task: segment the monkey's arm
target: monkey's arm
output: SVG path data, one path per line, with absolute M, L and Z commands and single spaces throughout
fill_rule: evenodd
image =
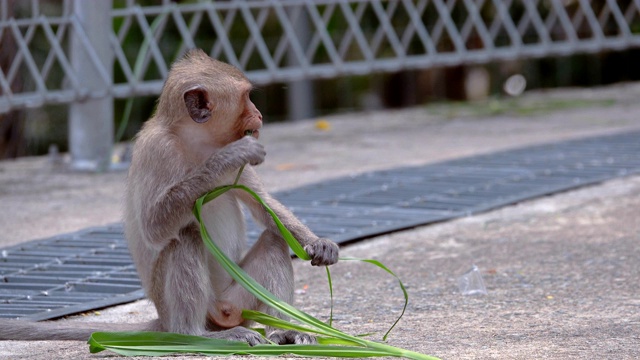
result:
M 174 175 L 173 179 L 166 174 L 161 174 L 172 167 L 168 166 L 156 169 L 161 173 L 142 175 L 154 179 L 166 178 L 168 185 L 147 186 L 147 192 L 152 200 L 150 205 L 140 209 L 142 214 L 142 226 L 147 241 L 162 248 L 172 239 L 178 238 L 178 232 L 192 220 L 191 210 L 196 199 L 203 194 L 222 184 L 223 177 L 245 164 L 259 164 L 264 160 L 265 152 L 263 147 L 254 138 L 246 137 L 226 146 L 212 154 L 203 165 L 195 168 L 185 175 Z M 151 161 L 162 161 L 162 157 Z
M 263 201 L 274 211 L 285 227 L 291 232 L 311 258 L 311 265 L 330 265 L 338 262 L 339 248 L 332 240 L 318 237 L 306 226 L 296 218 L 294 214 L 278 201 L 269 195 L 265 190 L 254 169 L 250 167 L 246 167 L 243 172 L 239 182 L 248 187 L 258 194 Z M 237 195 L 243 203 L 247 205 L 254 219 L 267 228 L 271 232 L 280 235 L 279 229 L 268 212 L 249 194 L 241 190 L 235 190 Z

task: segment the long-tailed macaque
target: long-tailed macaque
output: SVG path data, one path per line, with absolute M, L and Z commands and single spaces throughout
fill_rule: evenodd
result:
M 156 307 L 159 319 L 143 325 L 37 323 L 12 320 L 0 320 L 0 339 L 34 340 L 39 339 L 63 339 L 86 340 L 91 332 L 110 330 L 136 330 L 163 331 L 245 341 L 252 345 L 266 341 L 258 333 L 243 326 L 247 325 L 240 313 L 242 309 L 256 309 L 280 316 L 260 302 L 230 278 L 204 246 L 192 208 L 196 199 L 215 187 L 233 183 L 242 166 L 247 164 L 238 181 L 254 190 L 275 212 L 312 258 L 311 265 L 331 265 L 338 260 L 338 247 L 334 242 L 316 236 L 282 205 L 266 192 L 252 167 L 263 162 L 266 150 L 257 141 L 263 118 L 249 98 L 251 85 L 244 75 L 233 66 L 214 60 L 200 50 L 192 50 L 182 59 L 173 64 L 166 81 L 154 116 L 146 122 L 136 139 L 125 193 L 125 234 L 146 294 Z M 270 216 L 257 201 L 241 190 L 232 190 L 205 205 L 203 210 L 204 222 L 217 245 L 255 279 L 281 299 L 289 303 L 293 302 L 293 271 L 288 247 Z M 246 242 L 245 225 L 240 203 L 247 206 L 252 215 L 265 229 L 256 244 L 245 254 Z M 267 338 L 276 343 L 310 343 L 315 340 L 312 336 L 298 332 L 267 329 Z

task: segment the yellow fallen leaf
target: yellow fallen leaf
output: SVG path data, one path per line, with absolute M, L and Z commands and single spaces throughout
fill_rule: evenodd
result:
M 326 120 L 317 120 L 315 123 L 315 125 L 316 129 L 324 131 L 326 131 L 330 130 L 331 126 L 331 124 Z
M 293 163 L 284 163 L 282 164 L 278 164 L 275 168 L 279 171 L 285 171 L 293 169 L 296 165 Z

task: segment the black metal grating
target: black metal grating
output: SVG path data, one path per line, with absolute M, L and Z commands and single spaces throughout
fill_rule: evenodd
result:
M 277 197 L 292 210 L 319 235 L 329 237 L 339 242 L 346 242 L 402 229 L 468 215 L 529 199 L 617 177 L 640 172 L 640 131 L 590 138 L 528 147 L 423 166 L 399 168 L 362 174 L 351 178 L 342 178 L 278 193 Z M 257 237 L 257 230 L 251 236 Z
M 417 167 L 408 167 L 367 173 L 352 177 L 337 179 L 278 193 L 277 197 L 320 236 L 331 238 L 342 243 L 412 227 L 464 216 L 533 198 L 621 176 L 640 173 L 640 131 L 597 137 L 522 148 Z M 0 317 L 18 317 L 36 320 L 48 319 L 139 299 L 144 296 L 127 250 L 120 224 L 108 227 L 92 228 L 77 233 L 61 235 L 0 250 Z M 257 239 L 260 230 L 254 225 L 249 226 L 249 239 Z
M 75 233 L 59 235 L 46 239 L 34 241 L 3 249 L 0 253 L 0 317 L 13 318 L 17 317 L 34 320 L 43 320 L 118 304 L 129 302 L 142 298 L 144 294 L 125 241 L 121 224 L 107 227 L 92 228 Z

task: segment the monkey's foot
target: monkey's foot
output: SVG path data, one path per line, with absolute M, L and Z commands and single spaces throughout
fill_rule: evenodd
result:
M 251 347 L 259 344 L 263 344 L 267 343 L 266 339 L 256 331 L 239 326 L 227 330 L 219 331 L 213 331 L 209 332 L 204 335 L 205 337 L 244 342 L 248 343 Z
M 318 342 L 314 336 L 304 333 L 293 330 L 275 330 L 268 335 L 269 340 L 279 345 L 292 344 L 315 344 Z
M 242 310 L 233 304 L 229 302 L 225 301 L 216 301 L 214 308 L 209 314 L 209 318 L 212 322 L 221 327 L 226 328 L 231 328 L 236 327 L 243 323 L 244 319 L 242 317 Z

